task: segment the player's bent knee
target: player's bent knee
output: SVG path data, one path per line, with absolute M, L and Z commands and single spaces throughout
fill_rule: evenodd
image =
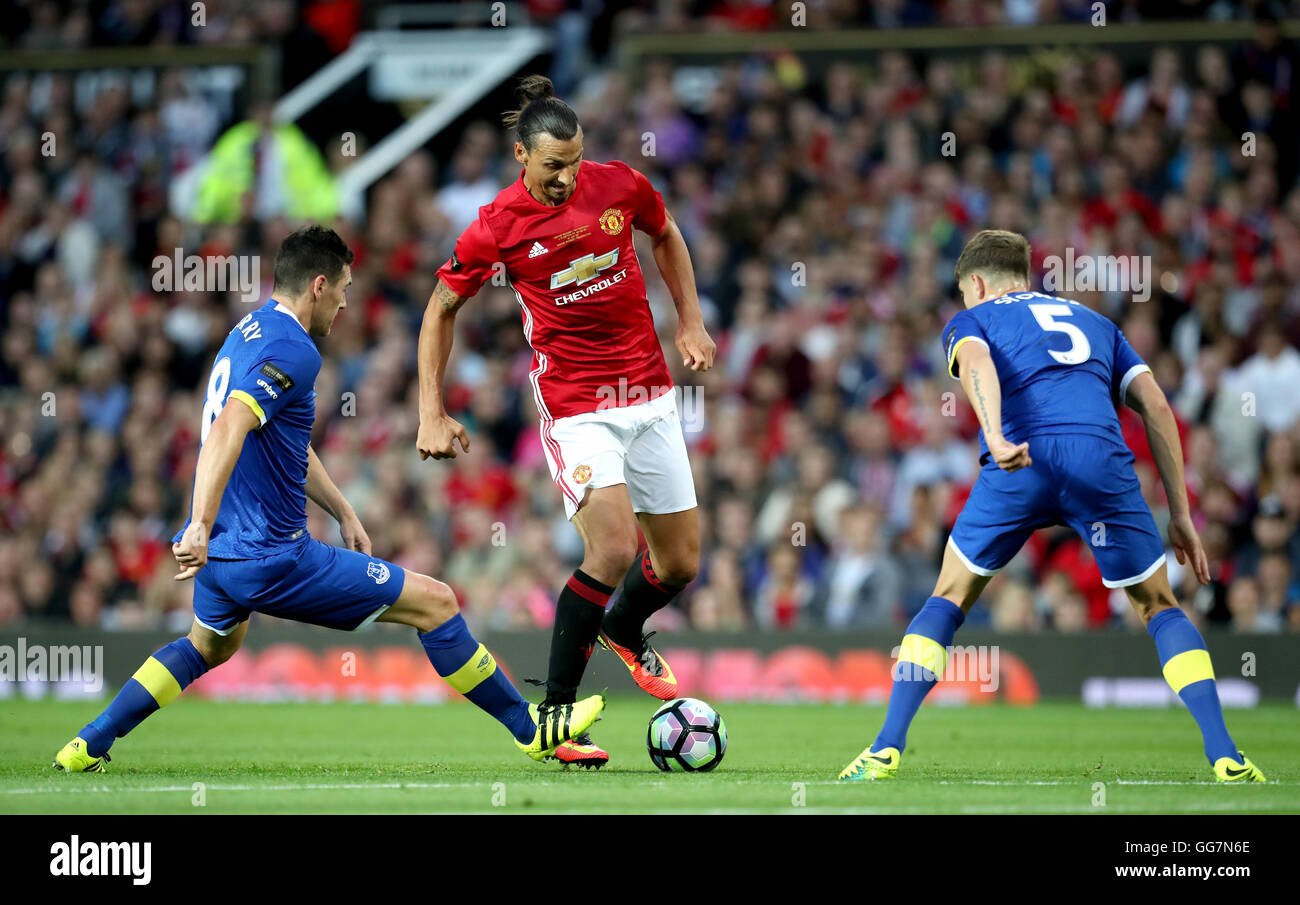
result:
M 431 586 L 430 593 L 430 616 L 440 625 L 453 618 L 460 613 L 459 602 L 448 584 L 431 578 L 429 581 Z
M 617 583 L 636 561 L 639 551 L 635 533 L 615 538 L 604 539 L 588 552 L 587 558 L 591 565 L 602 574 L 613 578 L 612 583 Z
M 1166 571 L 1162 569 L 1144 581 L 1124 588 L 1132 606 L 1145 625 L 1160 612 L 1178 606 L 1177 600 L 1168 581 Z
M 698 556 L 694 559 L 668 559 L 656 570 L 657 576 L 662 583 L 674 587 L 681 587 L 687 585 L 697 577 L 699 569 Z
M 380 620 L 405 623 L 414 627 L 422 633 L 430 631 L 455 617 L 460 610 L 455 594 L 447 584 L 425 575 L 408 571 L 403 591 L 397 602 Z
M 975 574 L 961 561 L 950 544 L 945 549 L 944 557 L 932 596 L 944 598 L 954 603 L 968 613 L 990 580 L 992 576 Z
M 241 646 L 247 623 L 244 623 L 228 636 L 222 636 L 210 630 L 194 626 L 187 637 L 203 659 L 209 670 L 228 661 L 238 650 Z

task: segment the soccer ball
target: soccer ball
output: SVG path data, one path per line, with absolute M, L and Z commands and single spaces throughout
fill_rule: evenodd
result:
M 722 761 L 727 745 L 726 727 L 720 715 L 708 703 L 692 698 L 679 698 L 666 703 L 657 710 L 649 724 L 647 734 L 647 746 L 651 760 L 660 770 L 671 772 L 702 772 L 712 770 Z

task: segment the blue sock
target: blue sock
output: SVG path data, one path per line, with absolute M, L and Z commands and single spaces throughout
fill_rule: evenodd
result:
M 434 668 L 453 688 L 504 725 L 518 741 L 526 744 L 532 741 L 536 732 L 536 724 L 529 711 L 529 706 L 496 663 L 489 651 L 472 637 L 460 613 L 429 632 L 418 635 Z
M 108 751 L 115 739 L 126 735 L 148 716 L 173 700 L 192 682 L 208 670 L 206 663 L 188 638 L 180 638 L 157 651 L 136 671 L 103 712 L 81 730 L 80 735 L 86 742 L 86 752 L 92 756 L 100 756 Z
M 903 639 L 894 672 L 893 684 L 884 725 L 871 748 L 876 751 L 892 746 L 902 752 L 905 747 L 907 730 L 925 697 L 944 672 L 947 652 L 957 628 L 964 622 L 965 614 L 958 605 L 944 598 L 932 596 L 910 623 Z
M 1186 705 L 1202 732 L 1205 754 L 1211 763 L 1224 756 L 1237 760 L 1238 751 L 1226 728 L 1209 655 L 1202 636 L 1180 608 L 1174 607 L 1161 611 L 1148 622 L 1147 631 L 1154 639 L 1165 679 Z

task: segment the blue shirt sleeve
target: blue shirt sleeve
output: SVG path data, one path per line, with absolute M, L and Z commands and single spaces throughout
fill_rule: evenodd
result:
M 1133 349 L 1120 329 L 1116 326 L 1111 388 L 1114 399 L 1121 404 L 1126 404 L 1125 396 L 1129 385 L 1133 379 L 1143 372 L 1150 372 L 1149 368 Z
M 253 359 L 252 363 L 243 374 L 233 374 L 229 398 L 237 398 L 249 406 L 258 417 L 260 424 L 264 425 L 278 413 L 285 405 L 312 390 L 319 366 L 319 355 L 302 343 L 275 341 L 267 344 Z
M 956 358 L 957 350 L 967 341 L 976 341 L 990 348 L 988 339 L 982 327 L 971 311 L 967 309 L 957 313 L 944 328 L 942 335 L 950 377 L 960 380 Z

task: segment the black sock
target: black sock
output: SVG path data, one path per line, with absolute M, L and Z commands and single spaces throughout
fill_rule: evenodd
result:
M 668 585 L 659 580 L 652 567 L 648 549 L 633 565 L 625 576 L 622 593 L 605 616 L 602 628 L 611 639 L 622 646 L 637 649 L 640 645 L 645 621 L 652 614 L 670 603 L 684 587 Z
M 580 682 L 591 654 L 605 614 L 605 607 L 614 588 L 595 579 L 579 569 L 570 578 L 558 598 L 549 659 L 546 705 L 574 703 Z

